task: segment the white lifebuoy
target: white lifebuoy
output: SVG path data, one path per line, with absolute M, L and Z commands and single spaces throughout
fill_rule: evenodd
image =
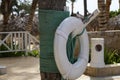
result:
M 73 37 L 81 32 L 82 32 L 82 31 L 84 27 L 84 25 L 82 21 L 80 21 L 82 20 L 75 17 L 69 17 L 65 19 L 59 26 L 56 31 L 54 41 L 54 54 L 56 63 L 59 70 L 64 79 L 74 80 L 81 76 L 84 72 L 86 68 L 88 61 L 89 49 L 89 45 L 88 36 L 86 30 L 84 32 L 79 38 L 80 42 L 80 46 L 81 46 L 80 52 L 78 58 L 78 60 L 73 64 L 69 62 L 66 51 L 66 46 L 69 34 L 72 32 L 73 33 Z

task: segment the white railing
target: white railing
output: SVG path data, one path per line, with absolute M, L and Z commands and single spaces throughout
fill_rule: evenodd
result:
M 10 52 L 25 51 L 26 53 L 27 55 L 27 53 L 32 51 L 33 50 L 39 50 L 39 41 L 33 36 L 28 32 L 24 31 L 18 31 L 16 32 L 0 32 L 0 46 L 1 50 L 0 48 L 0 53 L 9 52 Z

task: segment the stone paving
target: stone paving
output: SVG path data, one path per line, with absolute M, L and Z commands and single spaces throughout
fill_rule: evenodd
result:
M 40 79 L 39 66 L 39 58 L 29 57 L 13 57 L 9 58 L 0 58 L 0 65 L 8 67 L 7 68 L 7 74 L 3 75 L 0 75 L 0 80 L 42 80 Z M 104 77 L 97 78 L 95 77 L 91 77 L 84 75 L 83 75 L 78 79 L 76 80 L 120 80 L 120 76 Z

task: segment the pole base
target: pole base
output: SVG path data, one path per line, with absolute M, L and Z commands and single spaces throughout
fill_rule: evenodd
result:
M 7 72 L 6 66 L 1 66 L 0 64 L 0 75 L 6 74 Z

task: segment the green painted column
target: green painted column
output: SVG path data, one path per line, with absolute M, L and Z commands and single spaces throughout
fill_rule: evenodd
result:
M 53 49 L 54 45 L 53 47 L 54 43 L 54 38 L 55 32 L 60 23 L 67 17 L 69 16 L 69 12 L 63 11 L 47 10 L 39 10 L 39 26 L 40 42 L 40 71 L 42 72 L 55 73 L 59 73 L 59 72 L 56 65 L 54 58 L 54 47 Z

